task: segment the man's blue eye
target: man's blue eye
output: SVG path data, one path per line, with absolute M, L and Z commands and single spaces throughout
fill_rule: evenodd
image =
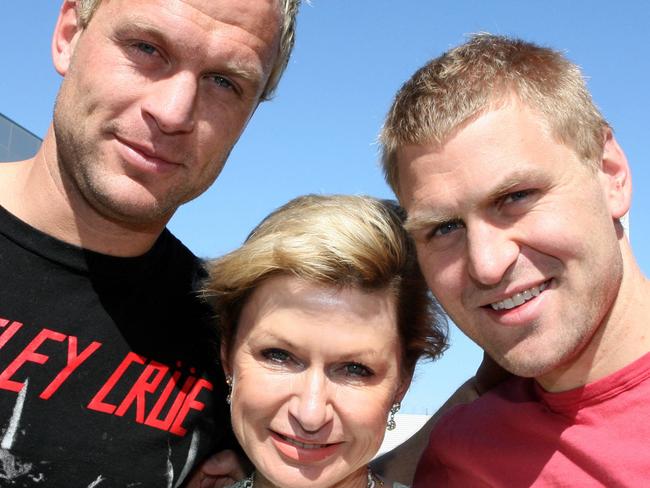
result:
M 504 203 L 510 203 L 522 200 L 527 198 L 534 192 L 531 190 L 520 190 L 507 194 L 504 198 Z
M 137 49 L 141 51 L 146 54 L 152 55 L 156 53 L 157 51 L 155 47 L 150 44 L 144 42 L 140 42 L 136 44 Z
M 215 84 L 223 88 L 234 88 L 233 83 L 225 77 L 217 75 L 214 75 L 211 77 Z
M 455 220 L 453 221 L 446 222 L 436 227 L 433 232 L 431 236 L 443 236 L 451 233 L 456 230 L 460 229 L 463 225 L 460 220 Z

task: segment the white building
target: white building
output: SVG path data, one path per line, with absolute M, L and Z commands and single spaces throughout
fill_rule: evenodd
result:
M 376 456 L 378 456 L 393 449 L 408 439 L 422 427 L 430 417 L 430 415 L 400 414 L 395 415 L 396 428 L 391 431 L 387 431 L 383 442 Z

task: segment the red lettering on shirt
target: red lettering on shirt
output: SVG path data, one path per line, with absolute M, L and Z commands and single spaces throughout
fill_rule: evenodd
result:
M 191 409 L 199 411 L 203 410 L 205 408 L 205 404 L 196 400 L 201 390 L 206 389 L 212 391 L 213 387 L 210 382 L 200 377 L 189 394 L 173 424 L 170 430 L 170 432 L 183 437 L 187 432 L 185 428 L 182 427 L 182 424 Z
M 22 366 L 27 362 L 33 362 L 39 364 L 44 364 L 50 357 L 35 351 L 47 340 L 52 340 L 60 342 L 66 340 L 66 335 L 47 329 L 43 329 L 7 367 L 0 375 L 0 388 L 11 391 L 18 392 L 22 389 L 24 383 L 13 381 L 10 379 L 18 370 Z
M 0 334 L 0 349 L 8 342 L 17 331 L 21 328 L 23 324 L 18 322 L 13 321 L 7 329 Z M 4 328 L 10 321 L 6 319 L 0 319 L 0 327 Z
M 166 386 L 161 395 L 146 419 L 145 424 L 165 431 L 169 430 L 188 393 L 196 381 L 196 378 L 192 376 L 187 377 L 180 391 L 177 395 L 171 407 L 163 420 L 159 419 L 158 416 L 162 410 L 170 395 L 176 385 L 181 374 L 180 371 L 176 371 Z
M 52 382 L 46 387 L 40 395 L 40 398 L 45 400 L 49 399 L 66 380 L 83 362 L 101 346 L 101 343 L 97 342 L 93 342 L 79 354 L 77 354 L 77 338 L 74 336 L 68 336 L 68 347 L 67 366 L 59 372 Z
M 151 360 L 133 352 L 128 352 L 104 384 L 98 384 L 99 390 L 88 391 L 88 397 L 92 397 L 86 408 L 91 410 L 121 417 L 128 417 L 127 412 L 134 408 L 133 421 L 180 436 L 186 435 L 188 430 L 182 426 L 191 412 L 204 410 L 206 405 L 198 399 L 204 390 L 213 391 L 213 386 L 210 381 L 196 376 L 195 367 L 187 367 L 178 360 L 174 366 Z M 38 379 L 47 385 L 38 396 L 40 400 L 47 401 L 68 381 L 72 381 L 83 364 L 99 361 L 100 368 L 107 359 L 105 348 L 100 354 L 96 354 L 103 344 L 94 340 L 81 350 L 78 337 L 44 328 L 36 332 L 32 327 L 24 327 L 21 322 L 0 318 L 0 349 L 4 348 L 2 356 L 4 365 L 9 360 L 9 364 L 0 373 L 0 389 L 19 393 L 24 386 L 17 373 L 27 363 L 45 364 L 51 359 L 50 363 L 65 364 L 62 369 L 48 370 L 41 368 L 45 373 L 38 372 Z M 75 383 L 75 388 L 93 388 L 89 381 L 95 378 L 96 374 L 92 376 L 84 375 L 80 383 Z M 47 340 L 68 344 L 48 348 L 48 354 L 38 351 Z M 9 343 L 17 337 L 29 343 L 21 350 L 23 342 Z M 121 398 L 117 397 L 118 392 L 128 392 Z M 5 350 L 17 355 L 12 359 Z M 67 352 L 65 362 L 61 356 Z M 33 367 L 28 376 L 33 374 Z
M 160 383 L 165 375 L 170 369 L 163 364 L 153 361 L 144 369 L 140 376 L 115 412 L 115 415 L 123 416 L 134 401 L 136 404 L 136 421 L 139 423 L 144 423 L 145 417 L 146 393 L 154 393 Z M 148 380 L 155 372 L 155 375 L 152 381 Z
M 104 400 L 109 393 L 132 363 L 145 364 L 145 358 L 142 357 L 132 352 L 129 352 L 122 362 L 104 385 L 93 398 L 87 407 L 90 409 L 106 413 L 111 414 L 116 410 L 117 406 L 104 402 Z

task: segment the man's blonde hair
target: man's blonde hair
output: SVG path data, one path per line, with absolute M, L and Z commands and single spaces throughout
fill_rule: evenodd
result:
M 209 277 L 204 288 L 204 294 L 214 307 L 223 342 L 229 349 L 234 338 L 241 309 L 253 290 L 270 277 L 281 275 L 289 275 L 311 282 L 337 287 L 352 287 L 364 290 L 389 290 L 396 299 L 397 324 L 402 347 L 403 369 L 411 374 L 418 359 L 424 355 L 435 359 L 446 348 L 446 322 L 435 303 L 419 270 L 412 241 L 402 227 L 403 213 L 396 203 L 363 196 L 324 195 L 308 195 L 294 199 L 269 215 L 256 227 L 242 246 L 231 253 L 207 263 Z
M 419 69 L 400 89 L 389 111 L 380 135 L 383 167 L 388 184 L 398 194 L 399 182 L 397 162 L 397 153 L 403 146 L 432 144 L 436 147 L 440 147 L 459 129 L 485 112 L 498 106 L 513 97 L 542 114 L 555 139 L 573 149 L 582 160 L 595 166 L 602 156 L 605 130 L 609 126 L 591 98 L 579 68 L 560 52 L 517 39 L 488 34 L 476 34 L 469 41 L 448 51 Z
M 269 100 L 273 95 L 286 68 L 294 45 L 296 26 L 296 19 L 300 4 L 300 0 L 278 0 L 280 5 L 282 23 L 281 27 L 279 52 L 264 89 L 261 95 L 261 100 Z M 77 6 L 77 14 L 81 27 L 85 28 L 92 18 L 102 0 L 76 0 Z

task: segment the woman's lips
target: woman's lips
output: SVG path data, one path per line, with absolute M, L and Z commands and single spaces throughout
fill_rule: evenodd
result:
M 275 446 L 282 455 L 294 461 L 304 463 L 319 462 L 335 454 L 344 443 L 339 442 L 335 443 L 318 443 L 301 441 L 293 437 L 283 435 L 271 430 L 271 438 Z

